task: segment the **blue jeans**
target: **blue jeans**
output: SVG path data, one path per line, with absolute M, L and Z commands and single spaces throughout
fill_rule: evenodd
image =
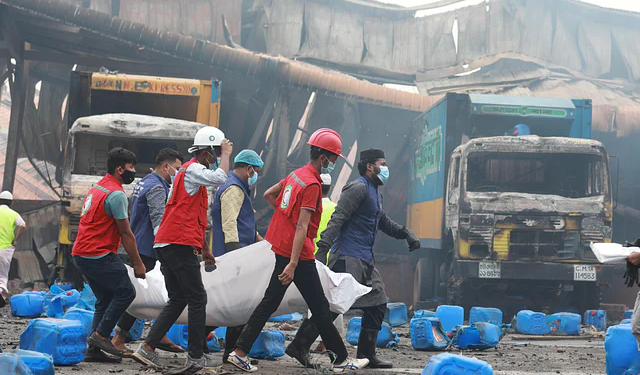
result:
M 135 298 L 136 293 L 127 271 L 125 265 L 118 255 L 113 253 L 110 253 L 103 257 L 98 259 L 89 259 L 78 256 L 73 256 L 74 263 L 84 276 L 96 297 L 96 308 L 91 328 L 92 332 L 96 332 L 103 337 L 108 338 L 120 318 Z

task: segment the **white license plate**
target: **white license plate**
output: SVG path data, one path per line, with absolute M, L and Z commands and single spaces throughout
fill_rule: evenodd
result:
M 592 265 L 574 265 L 574 281 L 593 281 L 593 282 L 597 281 L 596 274 L 596 267 Z
M 501 268 L 500 263 L 496 262 L 479 262 L 479 269 L 478 278 L 501 278 Z

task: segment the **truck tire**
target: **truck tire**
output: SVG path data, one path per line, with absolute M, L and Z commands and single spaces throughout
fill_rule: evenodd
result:
M 417 302 L 429 300 L 435 295 L 436 282 L 435 281 L 437 274 L 433 261 L 428 258 L 420 258 L 417 264 L 414 276 L 414 284 L 413 293 L 414 307 Z

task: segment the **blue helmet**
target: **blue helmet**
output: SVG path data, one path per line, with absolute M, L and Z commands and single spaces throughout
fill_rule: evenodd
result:
M 260 156 L 254 151 L 249 149 L 244 149 L 238 153 L 234 160 L 234 163 L 244 163 L 255 167 L 262 168 L 264 163 Z
M 531 132 L 529 126 L 525 124 L 522 123 L 517 125 L 504 135 L 519 136 L 531 135 Z

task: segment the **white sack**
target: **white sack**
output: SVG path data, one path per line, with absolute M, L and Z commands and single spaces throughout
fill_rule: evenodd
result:
M 208 298 L 207 309 L 207 326 L 235 326 L 245 324 L 263 297 L 275 265 L 275 255 L 271 250 L 271 245 L 265 240 L 216 258 L 217 269 L 210 273 L 204 272 L 204 263 L 200 264 L 203 281 Z M 136 297 L 127 311 L 136 318 L 155 319 L 168 300 L 163 277 L 159 265 L 147 274 L 145 280 L 135 279 L 132 268 L 128 267 L 129 275 L 136 290 Z M 331 310 L 337 313 L 343 313 L 349 310 L 358 298 L 368 293 L 372 289 L 358 283 L 350 274 L 333 272 L 316 260 L 316 265 L 325 294 L 329 302 Z M 296 312 L 305 313 L 308 307 L 294 283 L 288 289 L 281 304 L 273 316 Z M 187 308 L 176 322 L 180 324 L 187 324 Z
M 631 253 L 636 252 L 640 252 L 640 248 L 636 247 L 624 247 L 620 244 L 614 243 L 591 243 L 590 245 L 592 250 L 599 262 L 606 264 L 626 264 L 626 259 Z

